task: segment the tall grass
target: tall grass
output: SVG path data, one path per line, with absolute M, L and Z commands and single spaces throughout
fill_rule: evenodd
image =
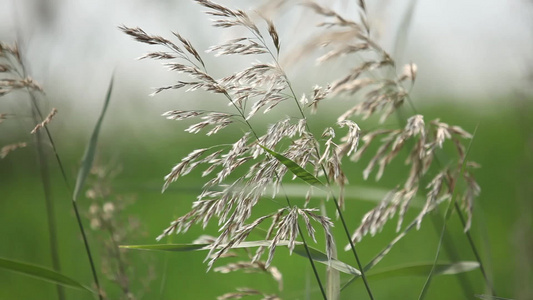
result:
M 427 298 L 436 275 L 457 275 L 479 269 L 488 294 L 476 296 L 485 299 L 498 299 L 488 271 L 470 233 L 475 201 L 481 190 L 474 177 L 474 169 L 479 167 L 468 155 L 476 135 L 437 119 L 430 120 L 418 111 L 410 93 L 417 79 L 417 64 L 397 65 L 398 59 L 384 49 L 377 38 L 364 0 L 348 4 L 345 11 L 340 12 L 315 2 L 306 1 L 302 5 L 323 21 L 316 27 L 306 25 L 311 36 L 292 49 L 286 48 L 273 11 L 260 13 L 241 10 L 207 0 L 195 0 L 211 19 L 216 30 L 230 31 L 233 38 L 204 50 L 197 49 L 194 42 L 174 31 L 171 38 L 150 34 L 137 27 L 120 26 L 120 30 L 141 43 L 160 48 L 140 58 L 158 60 L 177 76 L 176 83 L 155 89 L 154 95 L 164 91 L 201 92 L 205 102 L 196 109 L 179 108 L 162 113 L 167 120 L 196 121 L 183 130 L 192 134 L 206 133 L 205 147 L 192 149 L 164 176 L 163 192 L 185 175 L 197 176 L 203 184 L 189 212 L 175 219 L 156 239 L 160 241 L 175 233 L 184 233 L 194 226 L 201 226 L 207 232 L 190 243 L 141 245 L 126 245 L 128 236 L 138 230 L 136 223 L 120 223 L 118 215 L 125 205 L 124 198 L 113 193 L 107 181 L 114 177 L 109 168 L 94 164 L 99 133 L 110 101 L 113 81 L 109 85 L 103 108 L 86 148 L 71 197 L 71 202 L 91 270 L 93 286 L 89 287 L 61 273 L 56 220 L 50 182 L 48 147 L 52 150 L 66 186 L 70 189 L 68 177 L 48 126 L 58 112 L 55 108 L 45 117 L 36 97 L 44 89 L 28 76 L 18 47 L 0 43 L 0 96 L 25 89 L 31 102 L 34 143 L 38 159 L 45 202 L 53 270 L 0 257 L 0 267 L 57 284 L 57 299 L 67 299 L 64 286 L 88 291 L 100 299 L 112 299 L 101 279 L 101 275 L 118 286 L 121 299 L 139 299 L 143 297 L 154 274 L 149 271 L 146 280 L 134 283 L 130 270 L 141 266 L 130 265 L 125 249 L 164 251 L 206 251 L 207 270 L 226 274 L 235 272 L 258 273 L 268 276 L 273 283 L 270 290 L 237 285 L 217 299 L 237 299 L 250 296 L 265 299 L 287 299 L 281 266 L 275 266 L 280 250 L 306 257 L 314 280 L 314 287 L 307 287 L 305 295 L 327 299 L 351 298 L 347 288 L 360 279 L 363 284 L 354 288 L 361 289 L 368 299 L 378 299 L 377 279 L 398 276 L 422 276 L 427 279 L 419 288 L 418 300 Z M 434 257 L 433 261 L 375 269 L 401 239 L 427 223 L 427 217 L 434 218 L 438 244 L 426 248 Z M 351 222 L 359 212 L 345 201 L 355 197 L 349 188 L 356 179 L 348 169 L 359 168 L 365 181 L 373 176 L 377 182 L 389 173 L 392 165 L 403 158 L 406 166 L 375 207 L 365 212 L 357 227 Z M 327 79 L 328 85 L 309 84 L 303 91 L 298 89 L 289 66 L 299 66 L 309 72 L 323 73 L 332 66 L 346 65 Z M 361 241 L 381 232 L 396 217 L 396 236 L 368 262 Z M 448 233 L 452 213 L 456 214 L 475 259 L 469 262 L 461 257 Z M 250 65 L 241 70 L 214 70 L 203 52 L 216 57 L 235 56 Z M 398 33 L 394 54 L 400 57 L 416 2 L 412 0 Z M 29 143 L 18 142 L 2 146 L 0 153 L 2 159 Z M 350 104 L 330 123 L 326 106 L 342 107 Z M 470 282 L 462 282 L 464 298 L 475 298 Z M 84 193 L 91 203 L 86 214 L 77 204 Z M 85 222 L 89 223 L 100 245 L 93 244 L 85 229 Z M 97 246 L 103 249 L 100 265 L 90 250 Z M 165 266 L 159 291 L 161 299 L 169 267 Z M 448 251 L 452 261 L 442 261 L 441 251 Z M 13 115 L 0 113 L 0 124 Z M 297 195 L 289 193 L 289 186 L 298 186 Z M 222 139 L 213 136 L 234 129 Z M 228 109 L 205 109 L 218 107 L 222 100 Z M 216 236 L 207 235 L 214 226 L 218 229 Z M 341 249 L 350 253 L 350 258 L 339 254 Z M 266 129 L 261 126 L 267 118 L 271 123 Z M 467 281 L 470 277 L 457 277 Z
M 444 202 L 449 202 L 444 225 L 457 200 L 459 214 L 466 213 L 464 232 L 470 229 L 474 199 L 481 192 L 470 170 L 477 165 L 467 160 L 467 152 L 462 140 L 472 139 L 472 135 L 458 126 L 449 125 L 437 119 L 429 121 L 415 111 L 409 92 L 416 79 L 417 67 L 412 63 L 400 68 L 394 59 L 373 37 L 365 1 L 358 1 L 351 15 L 359 15 L 356 20 L 314 2 L 305 2 L 306 6 L 324 19 L 314 36 L 300 47 L 295 55 L 284 48 L 274 22 L 268 17 L 255 15 L 206 0 L 196 0 L 212 18 L 213 26 L 234 31 L 235 37 L 223 43 L 210 47 L 206 52 L 221 56 L 252 56 L 257 60 L 245 69 L 217 79 L 193 43 L 178 33 L 173 31 L 176 42 L 161 36 L 149 34 L 140 28 L 121 26 L 121 30 L 140 42 L 163 48 L 140 57 L 159 60 L 179 76 L 175 84 L 157 88 L 153 94 L 168 90 L 206 91 L 226 100 L 231 109 L 224 111 L 199 109 L 167 111 L 163 116 L 172 120 L 201 119 L 184 130 L 193 134 L 204 132 L 209 137 L 228 127 L 237 127 L 243 134 L 235 140 L 194 150 L 177 164 L 165 178 L 163 192 L 173 182 L 203 165 L 202 177 L 207 177 L 202 191 L 188 213 L 176 219 L 157 239 L 161 240 L 169 234 L 184 232 L 196 224 L 206 227 L 213 218 L 218 220 L 219 234 L 207 247 L 208 270 L 235 247 L 240 247 L 269 220 L 268 231 L 260 233 L 269 246 L 264 248 L 261 241 L 247 243 L 257 248 L 250 263 L 261 262 L 267 249 L 265 266 L 271 266 L 278 245 L 285 240 L 291 254 L 299 241 L 303 245 L 323 299 L 338 298 L 341 283 L 330 280 L 326 289 L 314 263 L 302 224 L 314 242 L 317 227 L 324 231 L 324 249 L 329 262 L 334 261 L 338 237 L 333 236 L 331 228 L 336 221 L 344 230 L 347 239 L 343 250 L 352 251 L 358 270 L 356 276 L 362 278 L 369 298 L 374 299 L 371 282 L 365 276 L 411 228 L 420 228 L 424 219 Z M 382 177 L 390 163 L 398 156 L 407 157 L 408 172 L 374 209 L 365 214 L 358 228 L 349 228 L 344 218 L 351 213 L 344 210 L 345 187 L 349 182 L 344 170 L 365 156 L 371 159 L 362 173 L 365 180 L 374 172 L 377 181 Z M 325 87 L 311 86 L 311 93 L 299 93 L 281 62 L 283 56 L 305 58 L 316 52 L 323 52 L 317 62 L 322 64 L 345 57 L 356 57 L 346 61 L 351 67 L 348 72 Z M 365 267 L 357 254 L 356 245 L 364 236 L 377 234 L 393 216 L 398 216 L 397 231 L 401 231 L 404 218 L 413 198 L 424 193 L 426 201 L 417 216 L 396 239 Z M 343 96 L 356 103 L 339 116 L 336 122 L 316 131 L 315 121 L 321 106 L 338 101 Z M 291 178 L 305 181 L 309 186 L 303 202 L 284 194 L 284 186 Z M 261 201 L 269 201 L 268 191 L 275 198 L 279 192 L 286 201 L 278 210 L 257 216 L 254 209 Z M 263 132 L 254 125 L 261 111 L 265 114 L 280 111 L 280 119 Z M 420 298 L 424 298 L 438 262 L 439 245 L 434 263 L 430 267 Z M 379 127 L 364 127 L 364 120 L 379 115 Z M 332 220 L 321 206 L 333 205 L 338 221 Z M 399 110 L 407 101 L 414 113 L 406 118 Z M 316 188 L 326 190 L 327 197 L 312 197 Z M 386 122 L 393 113 L 399 117 L 399 123 Z M 438 160 L 445 150 L 450 159 L 445 162 Z M 230 297 L 246 296 L 247 292 L 237 292 Z M 447 143 L 452 144 L 451 152 L 444 149 Z M 312 69 L 312 63 L 302 63 L 307 68 Z M 372 155 L 373 144 L 379 144 Z M 156 245 L 144 249 L 159 249 Z M 447 230 L 443 224 L 442 235 Z

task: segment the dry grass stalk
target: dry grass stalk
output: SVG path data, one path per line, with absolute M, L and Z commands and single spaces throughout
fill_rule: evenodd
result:
M 42 87 L 30 77 L 24 76 L 22 58 L 21 58 L 17 44 L 10 45 L 6 43 L 0 42 L 0 74 L 5 77 L 0 79 L 0 97 L 4 96 L 17 90 L 25 89 L 29 92 L 38 91 L 43 92 Z M 0 150 L 0 159 L 5 158 L 11 151 L 28 146 L 26 142 L 20 142 L 4 146 Z M 54 109 L 51 113 L 49 117 L 32 130 L 32 134 L 41 127 L 49 123 L 57 110 Z M 14 114 L 0 113 L 0 123 L 1 123 L 10 116 L 14 116 Z
M 2 42 L 0 42 L 0 73 L 10 77 L 4 78 L 0 78 L 0 97 L 13 91 L 26 88 L 30 90 L 43 92 L 42 87 L 30 77 L 22 76 L 21 67 L 23 65 L 17 44 L 10 45 Z
M 34 128 L 34 129 L 29 133 L 34 134 L 40 129 L 44 127 L 50 123 L 55 115 L 57 114 L 57 110 L 58 109 L 54 108 L 52 110 L 46 118 L 41 123 L 37 124 Z

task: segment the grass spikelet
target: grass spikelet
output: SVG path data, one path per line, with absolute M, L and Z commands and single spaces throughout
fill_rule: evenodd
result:
M 38 130 L 42 128 L 51 122 L 53 118 L 56 114 L 58 109 L 54 108 L 52 110 L 46 118 L 41 123 L 37 124 L 33 130 L 32 129 L 31 134 L 35 134 Z
M 20 143 L 10 144 L 2 147 L 0 150 L 0 159 L 4 159 L 8 154 L 20 148 L 23 148 L 27 146 L 27 143 L 22 142 Z

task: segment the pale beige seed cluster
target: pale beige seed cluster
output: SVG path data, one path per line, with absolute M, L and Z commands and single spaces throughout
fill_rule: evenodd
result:
M 406 164 L 409 171 L 375 208 L 365 214 L 359 227 L 353 232 L 352 238 L 355 243 L 365 235 L 378 233 L 391 217 L 398 215 L 397 230 L 401 229 L 403 220 L 412 200 L 416 195 L 425 194 L 426 201 L 414 221 L 419 227 L 424 217 L 440 203 L 452 197 L 458 180 L 465 180 L 468 184 L 461 198 L 470 221 L 474 199 L 480 190 L 468 168 L 460 171 L 467 156 L 463 142 L 473 137 L 459 127 L 446 124 L 437 119 L 428 121 L 420 114 L 412 115 L 396 127 L 362 128 L 358 122 L 376 115 L 382 124 L 405 103 L 409 101 L 409 90 L 416 80 L 417 68 L 413 63 L 404 66 L 399 74 L 394 60 L 373 38 L 364 0 L 358 1 L 359 19 L 351 20 L 330 9 L 312 2 L 304 4 L 324 18 L 316 35 L 297 52 L 300 58 L 318 49 L 326 52 L 318 60 L 319 65 L 348 56 L 361 55 L 348 73 L 332 79 L 326 87 L 315 86 L 298 98 L 284 69 L 278 59 L 282 54 L 280 37 L 272 20 L 256 18 L 241 10 L 235 10 L 207 0 L 196 0 L 212 18 L 214 27 L 246 29 L 241 36 L 211 47 L 206 52 L 218 56 L 236 55 L 257 58 L 246 69 L 216 79 L 208 71 L 201 57 L 190 41 L 175 33 L 179 44 L 162 37 L 148 34 L 139 28 L 121 27 L 124 32 L 142 43 L 164 47 L 166 52 L 151 52 L 142 57 L 160 60 L 179 77 L 175 84 L 157 88 L 155 94 L 165 90 L 208 91 L 226 99 L 231 111 L 179 110 L 166 111 L 162 116 L 172 120 L 199 119 L 197 123 L 187 127 L 186 132 L 213 135 L 228 127 L 238 127 L 244 135 L 229 143 L 193 150 L 177 164 L 165 178 L 163 192 L 172 183 L 196 168 L 203 167 L 204 186 L 188 213 L 178 218 L 159 236 L 158 240 L 170 234 L 187 231 L 195 223 L 205 227 L 214 218 L 218 220 L 220 235 L 211 242 L 209 267 L 234 247 L 246 241 L 254 229 L 269 223 L 264 239 L 269 242 L 266 268 L 271 264 L 277 246 L 285 242 L 292 252 L 301 234 L 300 223 L 305 224 L 307 234 L 315 240 L 315 227 L 319 226 L 324 231 L 326 252 L 331 259 L 336 248 L 331 230 L 333 222 L 314 208 L 307 208 L 313 195 L 311 187 L 304 203 L 293 204 L 287 197 L 287 205 L 266 215 L 252 218 L 254 208 L 260 201 L 283 193 L 284 178 L 293 179 L 297 178 L 280 160 L 268 154 L 264 148 L 277 152 L 322 180 L 328 186 L 336 185 L 341 188 L 338 194 L 329 193 L 329 198 L 335 198 L 344 208 L 344 188 L 348 180 L 343 168 L 364 159 L 369 161 L 363 172 L 364 180 L 375 174 L 375 180 L 380 180 L 393 160 L 407 152 Z M 354 105 L 338 117 L 336 123 L 321 129 L 322 135 L 311 133 L 309 117 L 326 101 L 335 101 L 341 97 L 354 101 Z M 280 103 L 291 103 L 294 110 L 270 125 L 264 133 L 259 134 L 251 123 L 261 113 L 275 112 Z M 444 168 L 436 164 L 437 155 L 448 141 L 455 146 L 455 160 Z M 253 257 L 252 264 L 258 262 L 267 248 L 260 246 Z M 242 290 L 227 297 L 259 293 L 252 290 Z M 377 151 L 369 154 L 372 145 L 376 145 Z M 430 184 L 420 187 L 423 178 Z

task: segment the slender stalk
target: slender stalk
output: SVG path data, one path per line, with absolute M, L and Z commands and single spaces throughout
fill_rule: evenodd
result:
M 355 246 L 351 238 L 351 236 L 348 230 L 342 213 L 341 214 L 341 209 L 336 199 L 333 199 L 337 210 L 339 213 L 339 217 L 343 226 L 345 232 L 348 238 L 349 243 L 360 270 L 362 279 L 363 279 L 365 287 L 370 298 L 370 299 L 374 299 L 372 292 L 369 285 L 366 277 L 364 268 L 363 268 L 360 260 L 355 248 Z
M 305 240 L 304 235 L 301 230 L 301 229 L 298 223 L 298 230 L 301 238 L 304 245 L 305 250 L 311 265 L 321 292 L 324 299 L 324 300 L 328 300 L 327 299 L 326 293 L 322 284 L 317 270 L 313 260 L 310 253 L 308 246 Z
M 433 265 L 429 274 L 419 297 L 419 300 L 424 299 L 424 298 L 428 291 L 439 255 L 447 225 L 448 220 L 450 219 L 453 207 L 457 207 L 457 190 L 454 183 L 447 181 L 449 188 L 452 192 L 452 197 L 450 201 L 446 210 L 443 222 L 442 229 Z M 471 140 L 466 151 L 461 164 L 460 174 L 459 176 L 463 174 L 466 166 L 466 159 L 470 151 L 473 141 Z M 477 131 L 477 126 L 473 134 L 473 139 Z
M 163 271 L 161 277 L 161 281 L 159 289 L 159 294 L 158 299 L 164 299 L 163 295 L 167 281 L 169 264 L 168 263 L 170 253 L 166 251 L 164 258 L 163 267 Z M 168 244 L 172 244 L 173 240 L 173 235 L 170 235 L 170 236 L 168 240 Z
M 99 299 L 103 300 L 103 298 L 97 276 L 96 271 L 90 250 L 89 246 L 75 199 L 72 199 L 72 203 L 75 213 L 76 217 L 84 242 L 85 249 L 90 263 L 93 276 L 98 293 Z M 51 134 L 46 125 L 44 128 L 51 145 L 64 180 L 65 184 L 70 191 L 71 188 L 67 179 L 66 173 L 62 163 L 56 147 Z M 39 108 L 37 104 L 37 100 L 34 94 L 30 91 L 28 91 L 31 99 L 33 109 L 34 116 L 38 116 L 41 120 L 44 119 L 42 113 Z M 23 78 L 27 77 L 26 69 L 21 57 L 19 61 L 22 72 L 18 74 Z M 58 295 L 60 299 L 65 299 L 60 295 L 65 293 L 59 291 L 63 287 L 59 287 L 58 290 Z M 49 219 L 54 217 L 52 212 L 48 212 Z M 52 237 L 56 235 L 54 233 L 51 237 L 51 241 L 55 238 L 57 244 L 57 237 L 53 238 Z M 55 221 L 52 221 L 52 225 L 48 224 L 55 227 Z M 57 245 L 55 245 L 54 248 L 57 253 Z M 54 254 L 58 256 L 57 264 L 59 261 L 59 254 Z M 54 203 L 50 203 L 50 207 L 52 207 Z M 47 204 L 48 209 L 49 204 Z M 53 261 L 55 260 L 53 257 Z
M 447 230 L 444 234 L 444 242 L 443 244 L 445 252 L 449 255 L 450 258 L 453 263 L 459 262 L 459 255 L 457 251 L 457 247 Z M 460 273 L 455 276 L 458 282 L 461 287 L 466 298 L 471 297 L 469 296 L 474 295 L 474 291 L 472 287 L 471 282 L 466 274 Z M 438 233 L 441 226 L 442 226 L 441 221 L 440 214 L 433 214 L 431 218 L 434 230 Z
M 479 264 L 480 270 L 484 278 L 486 284 L 492 292 L 492 297 L 497 295 L 494 288 L 492 283 L 489 278 L 480 255 L 469 231 L 465 231 L 465 234 L 469 243 L 470 248 L 471 248 L 476 260 Z M 457 202 L 455 202 L 454 207 L 460 219 L 463 228 L 466 228 L 466 223 L 465 219 Z M 438 157 L 435 155 L 435 162 L 440 166 L 442 165 Z M 449 185 L 450 184 L 447 179 L 445 184 Z M 470 149 L 470 145 L 467 151 L 467 154 Z M 477 125 L 474 134 L 477 130 Z M 462 163 L 466 162 L 466 160 Z
M 81 219 L 81 217 L 79 213 L 76 201 L 72 200 L 72 204 L 75 212 L 76 218 L 84 243 L 85 248 L 87 255 L 91 268 L 92 273 L 94 282 L 96 286 L 98 292 L 98 296 L 100 300 L 103 300 L 102 290 L 101 290 L 97 274 L 89 245 Z
M 465 234 L 469 243 L 470 247 L 471 248 L 476 259 L 479 264 L 480 270 L 484 278 L 486 284 L 491 291 L 493 296 L 497 295 L 493 286 L 488 276 L 481 258 L 469 231 L 466 231 Z M 456 212 L 457 212 L 463 227 L 466 228 L 466 222 L 460 208 L 458 203 L 455 201 L 454 205 Z M 408 102 L 412 108 L 416 114 L 416 108 L 411 98 L 407 95 Z M 440 166 L 442 166 L 438 156 L 435 156 L 435 162 Z M 477 130 L 477 125 L 474 133 L 474 137 Z M 450 185 L 447 179 L 445 184 Z M 470 149 L 471 144 L 467 150 L 467 154 Z M 464 164 L 466 160 L 466 157 L 463 163 Z
M 470 233 L 470 231 L 464 232 L 467 237 L 467 239 L 474 255 L 476 259 L 479 264 L 480 270 L 485 280 L 485 282 L 491 291 L 493 296 L 497 295 L 494 288 L 492 283 L 488 277 L 487 273 L 482 262 L 481 258 Z M 460 208 L 458 203 L 455 203 L 455 209 L 458 214 L 458 215 L 463 226 L 463 228 L 466 227 L 466 222 Z
M 325 290 L 323 286 L 319 275 L 313 260 L 303 233 L 301 229 L 299 224 L 297 224 L 299 234 L 302 239 L 303 244 L 308 258 L 314 274 L 318 284 L 324 300 L 327 300 L 327 298 Z M 291 207 L 292 205 L 286 193 L 284 193 L 285 197 L 288 207 Z M 279 179 L 277 172 L 275 176 Z
M 44 196 L 45 200 L 47 220 L 51 256 L 53 269 L 56 271 L 60 272 L 61 268 L 57 232 L 57 227 L 55 217 L 55 209 L 52 196 L 49 169 L 48 164 L 44 150 L 42 132 L 38 130 L 35 134 L 35 138 L 37 151 L 37 156 L 40 168 L 40 173 Z M 40 122 L 44 119 L 38 105 L 36 97 L 31 90 L 26 89 L 30 99 L 32 110 L 32 116 L 35 124 Z M 16 71 L 22 78 L 26 78 L 27 76 L 26 70 L 21 56 L 18 61 L 22 72 Z M 64 289 L 59 283 L 56 287 L 59 300 L 65 300 L 65 295 Z M 52 143 L 54 152 L 58 160 L 57 153 L 53 142 Z M 50 134 L 47 127 L 45 126 L 46 132 L 50 138 Z
M 431 283 L 435 268 L 436 265 L 439 257 L 441 248 L 442 248 L 442 244 L 445 234 L 447 226 L 447 221 L 451 213 L 452 207 L 455 202 L 456 198 L 455 191 L 454 189 L 454 194 L 452 197 L 452 199 L 448 205 L 442 227 L 438 244 L 437 249 L 432 267 L 421 292 L 418 299 L 420 300 L 424 299 L 429 289 L 430 283 Z
M 61 268 L 58 245 L 57 229 L 55 217 L 55 209 L 51 192 L 51 187 L 49 173 L 48 163 L 46 159 L 46 155 L 42 146 L 43 144 L 41 132 L 36 132 L 35 138 L 37 147 L 37 153 L 40 169 L 41 180 L 45 199 L 47 220 L 50 249 L 52 261 L 53 270 L 60 272 Z M 63 300 L 65 299 L 65 294 L 64 289 L 59 283 L 56 287 L 58 299 Z M 33 109 L 33 116 L 35 120 L 38 120 L 37 113 Z

